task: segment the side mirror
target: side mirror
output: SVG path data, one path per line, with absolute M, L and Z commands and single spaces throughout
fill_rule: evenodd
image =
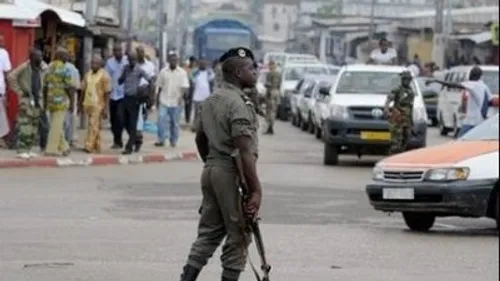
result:
M 319 94 L 323 96 L 329 96 L 330 94 L 330 88 L 328 87 L 321 87 L 319 90 Z

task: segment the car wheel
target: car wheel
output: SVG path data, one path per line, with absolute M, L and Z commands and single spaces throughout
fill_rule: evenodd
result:
M 432 228 L 434 224 L 436 216 L 432 214 L 428 213 L 403 212 L 403 217 L 406 224 L 409 228 L 411 231 L 425 232 Z
M 315 126 L 312 121 L 310 117 L 308 123 L 309 124 L 308 129 L 308 131 L 310 134 L 314 134 L 315 128 Z
M 443 119 L 442 113 L 440 113 L 439 118 L 439 122 L 438 122 L 440 134 L 442 136 L 447 136 L 449 131 L 449 129 L 445 127 L 445 125 Z
M 500 232 L 500 191 L 497 190 L 496 194 L 495 211 L 495 217 L 497 230 L 499 230 Z
M 334 166 L 338 164 L 338 158 L 339 158 L 338 154 L 338 150 L 337 146 L 326 143 L 324 145 L 324 165 L 329 166 Z
M 292 115 L 292 118 L 291 123 L 293 126 L 297 126 L 297 119 L 296 115 Z
M 322 137 L 322 132 L 321 128 L 320 128 L 317 126 L 315 126 L 315 132 L 314 132 L 316 139 L 321 139 Z
M 431 121 L 431 126 L 433 127 L 437 127 L 439 122 L 438 123 L 438 119 L 436 118 L 432 118 Z

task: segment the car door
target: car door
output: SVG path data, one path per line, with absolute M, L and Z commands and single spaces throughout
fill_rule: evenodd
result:
M 302 92 L 304 87 L 307 86 L 308 81 L 304 78 L 298 82 L 296 87 L 292 94 L 290 102 L 291 102 L 291 109 L 292 115 L 297 116 L 298 116 L 299 112 L 298 114 L 299 100 L 300 102 Z
M 330 97 L 329 93 L 328 95 L 321 94 L 321 89 L 324 88 L 324 92 L 330 93 L 331 83 L 327 82 L 323 82 L 318 85 L 318 90 L 317 95 L 314 106 L 314 114 L 315 122 L 318 127 L 321 127 L 324 120 L 328 114 L 328 105 L 330 101 Z

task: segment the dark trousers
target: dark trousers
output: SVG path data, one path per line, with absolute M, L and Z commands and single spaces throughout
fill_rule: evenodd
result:
M 129 136 L 129 138 L 125 147 L 125 150 L 132 151 L 134 147 L 137 143 L 137 126 L 139 110 L 140 105 L 139 100 L 135 97 L 125 97 L 123 100 L 123 124 Z
M 49 128 L 49 121 L 46 113 L 42 112 L 40 116 L 39 124 L 38 125 L 39 141 L 40 151 L 44 151 L 47 145 L 47 141 Z
M 115 145 L 123 146 L 122 136 L 124 127 L 123 122 L 123 117 L 122 115 L 123 111 L 122 109 L 123 99 L 119 99 L 121 100 L 110 100 L 109 104 L 110 120 L 111 129 L 113 136 L 113 141 Z
M 191 120 L 191 115 L 193 104 L 192 100 L 190 99 L 185 101 L 184 109 L 185 119 L 186 123 L 189 124 Z

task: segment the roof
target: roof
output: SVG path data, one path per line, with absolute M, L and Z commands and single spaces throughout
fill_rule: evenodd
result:
M 36 13 L 38 18 L 38 16 L 47 11 L 51 11 L 55 13 L 59 18 L 64 23 L 80 27 L 84 27 L 86 24 L 86 22 L 82 15 L 78 13 L 64 9 L 35 0 L 14 0 L 15 5 L 21 7 L 26 7 L 25 9 L 31 10 L 31 13 Z
M 402 66 L 383 65 L 365 64 L 353 64 L 351 65 L 345 66 L 341 69 L 343 70 L 356 71 L 371 71 L 375 72 L 378 71 L 390 72 L 399 73 L 403 71 L 407 71 L 408 70 L 406 67 Z
M 484 31 L 484 32 L 472 34 L 464 34 L 451 36 L 452 39 L 463 40 L 469 40 L 475 42 L 476 44 L 480 44 L 491 40 L 492 39 L 492 35 L 490 31 Z
M 337 76 L 334 75 L 327 75 L 309 74 L 305 74 L 304 77 L 304 79 L 308 80 L 312 80 L 316 82 L 319 82 L 324 81 L 331 82 L 329 81 Z
M 31 9 L 24 6 L 17 5 L 10 3 L 8 4 L 0 4 L 0 19 L 21 20 L 33 20 L 38 18 L 39 14 L 35 11 Z

